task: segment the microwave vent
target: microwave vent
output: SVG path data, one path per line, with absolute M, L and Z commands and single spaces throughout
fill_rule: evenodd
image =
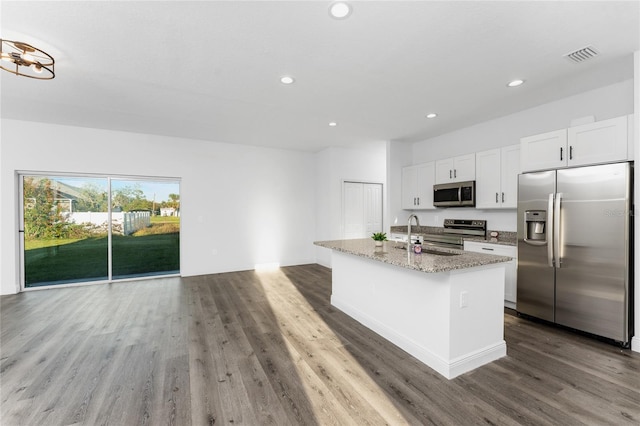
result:
M 588 46 L 566 54 L 563 56 L 574 63 L 581 63 L 594 57 L 600 53 L 592 46 Z

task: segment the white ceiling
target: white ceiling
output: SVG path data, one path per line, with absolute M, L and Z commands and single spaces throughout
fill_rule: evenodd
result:
M 1 72 L 2 117 L 226 142 L 316 151 L 327 146 L 357 145 L 384 140 L 418 141 L 557 99 L 633 77 L 633 52 L 640 49 L 639 1 L 465 1 L 354 1 L 350 18 L 336 21 L 328 16 L 329 1 L 171 1 L 123 1 L 38 2 L 2 0 L 0 37 L 36 45 L 56 58 L 55 80 L 38 81 Z M 579 65 L 568 61 L 563 55 L 591 44 L 601 55 Z M 526 84 L 518 88 L 505 87 L 512 78 L 525 78 Z M 294 75 L 296 84 L 285 86 L 278 81 L 281 75 Z M 429 112 L 438 112 L 439 118 L 428 120 L 424 116 Z M 339 123 L 335 128 L 327 126 L 331 120 Z

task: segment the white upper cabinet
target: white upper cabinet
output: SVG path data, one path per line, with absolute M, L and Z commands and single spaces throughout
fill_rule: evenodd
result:
M 435 166 L 436 172 L 435 182 L 438 184 L 442 183 L 459 182 L 475 180 L 476 176 L 476 170 L 475 153 L 439 160 L 437 161 Z
M 627 116 L 622 116 L 617 118 L 591 123 L 569 128 L 568 131 L 568 165 L 573 166 L 620 161 L 627 160 L 628 129 Z
M 517 176 L 520 169 L 519 165 L 520 161 L 520 145 L 512 145 L 503 148 L 484 151 L 476 153 L 476 208 L 488 209 L 501 208 L 517 208 Z
M 501 198 L 502 208 L 517 208 L 518 175 L 521 173 L 520 160 L 520 145 L 517 144 L 501 148 Z
M 629 159 L 629 129 L 627 115 L 617 118 L 595 122 L 534 136 L 525 137 L 521 139 L 521 168 L 523 172 L 529 171 L 550 169 L 620 161 L 625 161 Z
M 406 210 L 417 210 L 434 209 L 433 202 L 433 188 L 435 177 L 435 162 L 430 162 L 413 166 L 404 167 L 402 171 L 402 208 Z
M 476 153 L 476 208 L 500 208 L 501 172 L 500 166 L 501 160 L 501 149 L 491 149 L 493 150 L 484 151 Z
M 447 158 L 436 161 L 436 165 L 435 180 L 436 183 L 445 183 L 453 181 L 453 158 Z
M 435 209 L 433 202 L 433 186 L 435 182 L 435 163 L 432 162 L 417 165 L 418 172 L 417 176 L 418 182 L 417 188 L 418 206 L 419 209 Z
M 417 166 L 410 166 L 402 168 L 402 209 L 409 210 L 415 209 L 417 205 L 417 199 L 416 201 L 417 193 Z
M 521 138 L 520 164 L 523 172 L 528 171 L 558 168 L 566 166 L 567 151 L 567 129 L 560 130 L 527 137 Z

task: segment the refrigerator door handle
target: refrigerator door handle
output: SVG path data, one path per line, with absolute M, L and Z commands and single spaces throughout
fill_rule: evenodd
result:
M 548 198 L 547 221 L 547 232 L 546 236 L 547 248 L 547 254 L 548 266 L 554 268 L 554 236 L 555 232 L 554 225 L 555 214 L 554 211 L 554 194 L 550 193 Z
M 560 268 L 562 263 L 561 254 L 560 230 L 561 224 L 561 204 L 563 193 L 557 193 L 555 198 L 554 221 L 554 234 L 553 241 L 554 241 L 555 265 L 556 268 Z

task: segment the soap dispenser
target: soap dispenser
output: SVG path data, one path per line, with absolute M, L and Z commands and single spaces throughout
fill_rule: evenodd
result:
M 419 238 L 417 238 L 413 246 L 414 252 L 416 254 L 420 254 L 422 251 L 422 246 L 420 241 Z

